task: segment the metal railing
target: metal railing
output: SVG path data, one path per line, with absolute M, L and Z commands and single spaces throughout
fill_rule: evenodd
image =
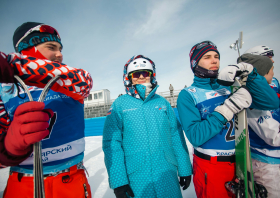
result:
M 171 96 L 171 92 L 170 91 L 166 91 L 164 92 L 157 92 L 156 94 L 160 95 L 164 97 L 166 97 Z M 173 93 L 174 96 L 178 96 L 181 90 L 174 90 Z
M 98 102 L 88 103 L 84 104 L 84 108 L 91 107 L 102 106 L 111 105 L 114 101 L 116 99 L 113 99 L 108 102 Z

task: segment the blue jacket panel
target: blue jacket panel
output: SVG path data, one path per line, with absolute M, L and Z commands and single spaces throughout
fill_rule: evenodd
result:
M 203 120 L 201 114 L 199 110 L 196 106 L 196 103 L 190 93 L 185 89 L 180 92 L 178 97 L 177 104 L 180 119 L 185 133 L 188 139 L 192 144 L 195 147 L 202 145 L 217 134 L 220 133 L 227 121 L 220 113 L 216 112 L 209 113 Z M 215 90 L 220 87 L 215 80 L 206 79 L 202 79 L 195 76 L 192 87 L 202 88 L 206 90 Z
M 76 164 L 82 161 L 84 155 L 83 153 L 85 148 L 84 131 L 85 126 L 84 123 L 84 105 L 70 97 L 64 94 L 50 90 L 49 91 L 44 101 L 45 109 L 54 109 L 54 115 L 50 120 L 50 135 L 42 140 L 42 152 L 43 170 L 44 174 L 48 174 L 60 171 Z M 0 86 L 0 93 L 5 109 L 8 113 L 9 117 L 13 122 L 15 111 L 19 105 L 29 101 L 26 93 L 20 88 L 8 93 L 13 84 L 8 84 L 2 83 Z M 19 165 L 10 167 L 12 171 L 30 174 L 33 174 L 33 165 L 34 157 L 33 159 L 33 153 Z M 34 100 L 37 101 L 43 89 L 32 86 L 27 86 Z
M 196 107 L 200 113 L 201 121 L 205 120 L 209 114 L 213 113 L 215 108 L 223 103 L 228 97 L 231 93 L 230 87 L 220 86 L 216 86 L 214 90 L 211 90 L 192 86 L 184 89 L 192 96 L 194 103 Z M 195 147 L 195 149 L 203 153 L 214 156 L 225 155 L 230 155 L 234 154 L 235 145 L 233 140 L 235 136 L 233 124 L 234 120 L 232 119 L 231 121 L 226 123 L 220 131 L 220 132 L 204 143 L 198 147 Z M 216 143 L 219 142 L 219 144 Z
M 136 197 L 170 197 L 174 196 L 178 197 L 182 196 L 179 188 L 177 172 L 179 176 L 188 176 L 192 174 L 192 168 L 184 136 L 180 125 L 168 101 L 162 97 L 155 94 L 157 87 L 147 96 L 145 100 L 135 98 L 127 94 L 120 97 L 115 100 L 106 118 L 103 134 L 103 149 L 105 156 L 105 164 L 108 172 L 110 187 L 113 189 L 123 185 L 130 184 Z M 145 98 L 145 86 L 140 85 L 137 90 L 141 98 Z M 150 192 L 144 195 L 144 191 Z M 165 176 L 169 179 L 164 180 Z

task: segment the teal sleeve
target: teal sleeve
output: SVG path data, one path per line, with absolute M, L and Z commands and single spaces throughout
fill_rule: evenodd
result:
M 105 163 L 109 177 L 109 184 L 112 189 L 125 185 L 129 183 L 128 180 L 126 172 L 126 168 L 124 160 L 124 152 L 122 148 L 122 118 L 117 109 L 115 103 L 113 103 L 111 108 L 111 114 L 107 115 L 103 131 L 103 148 L 105 159 Z
M 170 123 L 172 138 L 172 142 L 175 155 L 176 158 L 178 163 L 178 175 L 181 177 L 192 175 L 192 165 L 190 159 L 188 150 L 182 128 L 172 108 L 168 102 L 167 106 L 167 110 L 168 116 Z
M 276 93 L 269 85 L 264 77 L 260 75 L 256 72 L 256 68 L 249 74 L 246 85 L 249 89 L 252 97 L 252 103 L 250 107 L 251 108 L 262 110 L 273 110 L 279 108 L 279 99 Z
M 185 133 L 188 139 L 194 147 L 195 146 L 199 146 L 201 145 L 213 137 L 221 131 L 224 125 L 227 121 L 220 113 L 216 112 L 209 114 L 205 120 L 201 120 L 201 116 L 198 109 L 197 109 L 191 96 L 186 90 L 182 90 L 178 96 L 177 105 L 179 116 Z

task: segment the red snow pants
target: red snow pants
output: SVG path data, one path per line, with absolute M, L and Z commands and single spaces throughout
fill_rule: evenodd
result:
M 227 190 L 226 189 L 224 184 L 228 181 L 232 181 L 235 177 L 235 163 L 225 162 L 217 162 L 216 157 L 211 157 L 211 160 L 205 160 L 201 158 L 200 158 L 194 154 L 193 163 L 193 180 L 196 193 L 197 197 L 200 198 L 224 198 L 231 197 Z
M 61 173 L 56 176 L 49 176 L 44 179 L 45 194 L 46 198 L 91 198 L 91 191 L 84 170 L 82 169 L 77 170 L 77 166 L 70 167 L 70 172 Z M 23 176 L 19 182 L 18 172 L 14 172 L 9 176 L 6 188 L 4 192 L 3 198 L 34 198 L 33 192 L 34 194 L 33 185 L 33 177 Z

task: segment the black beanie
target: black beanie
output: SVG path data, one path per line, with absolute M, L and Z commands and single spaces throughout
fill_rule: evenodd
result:
M 253 67 L 257 69 L 257 73 L 261 75 L 262 76 L 267 75 L 271 68 L 272 68 L 273 64 L 271 60 L 271 59 L 266 56 L 258 55 L 247 54 L 243 54 L 242 56 L 237 59 L 237 63 L 243 62 L 248 63 L 252 65 L 253 65 Z
M 35 46 L 42 43 L 50 41 L 55 41 L 61 44 L 62 47 L 62 45 L 61 40 L 57 34 L 52 34 L 44 32 L 35 31 L 29 34 L 16 46 L 16 45 L 20 39 L 24 36 L 27 31 L 43 23 L 33 22 L 27 22 L 25 23 L 24 23 L 15 30 L 13 37 L 13 44 L 16 51 L 20 53 L 22 50 L 30 47 Z
M 216 45 L 210 41 L 204 41 L 199 43 L 198 43 L 192 47 L 189 55 L 190 57 L 190 63 L 192 71 L 194 72 L 195 67 L 198 65 L 199 61 L 202 57 L 203 55 L 209 51 L 214 51 L 219 55 L 219 59 L 220 59 L 220 55 L 218 50 L 217 49 Z

